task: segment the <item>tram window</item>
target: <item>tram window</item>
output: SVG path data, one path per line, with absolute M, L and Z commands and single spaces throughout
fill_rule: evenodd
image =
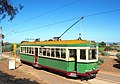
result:
M 47 56 L 50 56 L 50 49 L 48 48 L 46 49 L 47 53 Z
M 29 49 L 27 46 L 27 52 L 28 54 L 28 49 Z
M 76 54 L 75 49 L 69 49 L 69 54 L 70 58 L 74 58 Z
M 23 52 L 23 47 L 19 48 L 21 49 L 21 52 Z
M 66 50 L 65 49 L 61 49 L 61 58 L 66 58 Z
M 89 60 L 96 59 L 96 50 L 89 50 L 89 57 L 88 58 Z
M 43 48 L 43 55 L 46 56 L 46 48 Z
M 51 52 L 51 57 L 55 57 L 55 51 L 52 47 Z
M 44 55 L 42 53 L 42 48 L 39 48 L 39 49 L 40 56 Z
M 56 57 L 59 58 L 60 58 L 60 49 L 56 48 Z
M 21 47 L 21 52 L 23 52 L 23 47 Z
M 34 48 L 31 48 L 32 52 L 33 55 L 34 53 Z
M 80 50 L 80 59 L 86 59 L 86 50 L 82 49 L 84 50 Z
M 28 48 L 28 53 L 31 54 L 31 47 Z
M 25 46 L 25 53 L 27 53 L 27 48 Z
M 96 51 L 97 50 L 92 50 L 92 59 L 96 59 L 96 53 L 97 55 Z
M 25 53 L 25 47 L 20 47 L 22 48 L 21 52 L 24 53 Z

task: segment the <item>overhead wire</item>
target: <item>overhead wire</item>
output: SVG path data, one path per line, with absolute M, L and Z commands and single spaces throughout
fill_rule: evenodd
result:
M 68 6 L 78 2 L 81 0 L 76 0 L 74 1 L 73 1 L 69 3 L 65 4 L 61 6 L 48 11 L 38 15 L 38 16 L 33 17 L 29 19 L 25 20 L 14 25 L 13 24 L 14 27 L 22 24 L 27 22 L 31 21 L 40 17 L 48 14 L 55 11 Z M 11 32 L 9 32 L 6 34 L 4 35 L 8 35 L 11 34 L 12 30 Z M 50 25 L 50 24 L 49 23 L 49 25 Z M 36 29 L 37 29 L 37 28 L 36 27 Z M 16 33 L 16 32 L 15 31 L 15 33 Z
M 19 33 L 29 31 L 38 29 L 46 27 L 55 25 L 67 22 L 78 19 L 79 18 L 81 17 L 74 17 L 76 18 L 68 19 L 66 20 L 53 23 L 42 26 L 38 27 L 25 30 L 19 31 Z M 18 32 L 17 31 L 17 33 L 18 33 Z
M 34 28 L 32 28 L 27 30 L 19 31 L 21 32 L 30 31 L 28 30 L 33 30 L 41 28 L 50 26 L 55 25 L 62 23 L 63 23 L 74 20 L 82 17 L 74 17 L 76 18 L 73 18 L 62 21 L 50 24 L 49 24 L 42 26 Z M 115 9 L 117 10 L 106 11 L 92 14 L 90 14 L 82 16 L 83 17 L 85 17 L 83 18 L 87 17 L 95 16 L 103 14 L 108 13 L 119 11 L 120 11 L 120 9 Z
M 17 33 L 21 33 L 30 31 L 42 28 L 55 25 L 67 22 L 78 19 L 82 18 L 80 17 L 76 17 L 74 18 L 69 19 L 62 21 L 61 21 L 54 23 L 49 24 L 42 26 L 29 29 L 20 31 L 13 32 L 15 33 L 13 34 Z M 120 11 L 120 9 L 116 9 L 114 10 L 107 11 L 96 13 L 90 14 L 82 16 L 83 17 L 85 18 L 88 17 L 100 15 L 109 13 L 114 12 Z M 7 35 L 8 35 L 8 34 L 7 33 Z
M 38 16 L 33 17 L 29 19 L 23 21 L 14 25 L 15 26 L 17 26 L 30 21 L 36 19 L 40 17 L 48 14 L 55 11 L 68 6 L 78 2 L 81 0 L 76 0 L 74 1 L 73 1 L 69 3 L 65 4 L 61 6 L 48 11 L 38 15 Z
M 108 11 L 106 11 L 97 13 L 89 14 L 82 17 L 87 17 L 99 15 L 109 13 L 113 12 L 120 11 L 120 9 L 116 9 Z

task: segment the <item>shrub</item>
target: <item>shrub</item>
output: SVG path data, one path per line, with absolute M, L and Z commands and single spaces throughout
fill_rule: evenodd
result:
M 100 65 L 104 63 L 104 58 L 99 57 L 98 60 L 98 64 Z
M 109 52 L 103 51 L 102 50 L 101 55 L 105 56 L 109 56 L 111 54 L 107 53 Z
M 117 48 L 117 52 L 120 52 L 120 48 Z
M 101 52 L 105 50 L 105 47 L 99 47 L 99 52 Z
M 11 45 L 6 45 L 2 47 L 2 51 L 4 52 L 8 52 L 13 51 L 13 44 L 9 44 Z
M 120 53 L 117 53 L 116 55 L 119 61 L 120 61 Z
M 110 46 L 106 46 L 105 48 L 105 52 L 106 51 L 112 50 L 112 47 Z

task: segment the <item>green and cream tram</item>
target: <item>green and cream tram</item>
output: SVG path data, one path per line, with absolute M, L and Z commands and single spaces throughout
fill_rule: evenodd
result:
M 62 40 L 58 41 L 49 41 L 31 42 L 25 42 L 21 43 L 20 50 L 20 58 L 21 62 L 24 62 L 32 64 L 34 66 L 42 68 L 47 68 L 51 70 L 53 70 L 66 75 L 66 76 L 75 77 L 86 77 L 95 76 L 98 72 L 98 45 L 89 41 L 85 40 Z

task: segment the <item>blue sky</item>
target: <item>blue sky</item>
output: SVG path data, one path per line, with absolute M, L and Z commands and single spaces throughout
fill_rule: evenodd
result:
M 5 19 L 0 23 L 3 29 L 3 33 L 5 36 L 4 42 L 10 42 L 15 43 L 13 42 L 19 43 L 27 38 L 31 38 L 36 39 L 34 38 L 39 38 L 42 40 L 46 40 L 51 39 L 54 37 L 59 36 L 69 27 L 75 22 L 79 19 L 79 18 L 62 23 L 54 25 L 48 26 L 45 25 L 47 25 L 63 21 L 71 19 L 88 15 L 95 14 L 103 12 L 108 11 L 119 9 L 120 9 L 120 0 L 78 0 L 80 1 L 72 0 L 11 0 L 11 2 L 14 6 L 18 6 L 18 4 L 22 4 L 24 6 L 23 10 L 19 11 L 15 18 L 12 22 L 8 22 L 8 17 Z M 120 27 L 120 11 L 114 11 L 116 12 L 111 12 L 94 16 L 84 17 L 82 21 L 79 22 L 69 30 L 66 34 L 61 37 L 61 39 L 76 39 L 79 37 L 79 33 L 83 34 L 81 35 L 82 39 L 93 40 L 94 40 L 97 42 L 105 41 L 106 42 L 120 42 L 120 35 L 119 31 Z M 45 14 L 43 13 L 47 13 L 45 15 L 40 16 L 41 14 Z M 57 9 L 51 12 L 48 11 L 54 10 L 52 9 Z M 73 4 L 70 4 L 68 3 L 72 3 Z M 45 12 L 49 12 L 50 13 L 48 13 Z M 37 17 L 37 18 L 34 17 L 38 16 Z M 45 26 L 46 26 L 47 27 L 42 27 Z M 67 3 L 68 5 L 66 6 Z M 60 8 L 58 9 L 55 8 Z

